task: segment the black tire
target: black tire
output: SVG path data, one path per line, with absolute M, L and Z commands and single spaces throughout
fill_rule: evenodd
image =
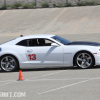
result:
M 8 72 L 12 72 L 17 70 L 19 67 L 18 68 L 19 65 L 17 60 L 14 56 L 10 55 L 5 55 L 1 57 L 0 60 L 0 64 L 2 71 Z M 5 69 L 8 68 L 10 69 Z M 7 60 L 8 58 L 8 62 Z M 7 66 L 7 67 L 6 68 L 6 66 Z M 11 68 L 12 68 L 12 69 L 11 70 Z
M 80 52 L 76 54 L 75 59 L 75 63 L 79 69 L 80 68 L 86 69 L 92 67 L 94 64 L 94 59 L 92 54 L 88 52 L 82 51 L 84 52 Z

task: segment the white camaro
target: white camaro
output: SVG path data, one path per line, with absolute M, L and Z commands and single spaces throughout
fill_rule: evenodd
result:
M 61 37 L 54 35 L 42 34 L 44 35 L 36 35 L 22 36 L 20 37 L 5 43 L 0 45 L 0 61 L 1 69 L 4 71 L 14 71 L 19 68 L 24 69 L 38 68 L 55 67 L 73 66 L 76 66 L 82 68 L 88 68 L 93 66 L 94 65 L 100 65 L 100 44 L 95 42 L 83 42 L 81 41 L 71 42 Z

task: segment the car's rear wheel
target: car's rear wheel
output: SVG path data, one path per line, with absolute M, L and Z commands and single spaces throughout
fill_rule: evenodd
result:
M 85 68 L 83 69 L 91 67 L 94 65 L 94 60 L 92 54 L 91 54 L 88 52 L 80 52 L 76 55 L 75 60 L 77 67 L 81 68 Z
M 18 67 L 18 62 L 16 58 L 14 56 L 10 55 L 4 55 L 6 56 L 2 56 L 0 60 L 1 69 L 4 71 L 8 72 L 15 71 Z

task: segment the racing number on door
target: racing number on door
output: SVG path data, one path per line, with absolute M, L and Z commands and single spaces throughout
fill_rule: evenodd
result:
M 30 54 L 27 56 L 31 59 L 29 60 L 36 60 L 36 55 L 34 54 Z

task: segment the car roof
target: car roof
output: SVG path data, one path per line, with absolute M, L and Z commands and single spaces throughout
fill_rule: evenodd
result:
M 13 45 L 22 40 L 26 39 L 30 39 L 34 38 L 32 39 L 37 38 L 49 38 L 54 36 L 56 35 L 50 34 L 39 34 L 35 35 L 32 35 L 22 36 L 15 39 L 2 44 L 3 45 L 9 45 L 7 44 L 12 45 Z
M 49 38 L 56 35 L 51 34 L 38 34 L 36 35 L 30 35 L 19 37 L 19 38 L 23 39 L 36 38 Z

